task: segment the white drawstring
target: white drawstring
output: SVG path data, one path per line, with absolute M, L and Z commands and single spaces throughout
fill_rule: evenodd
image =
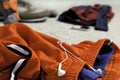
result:
M 62 61 L 61 62 L 61 63 L 65 62 L 68 58 L 68 54 L 66 53 L 68 53 L 74 57 L 82 62 L 84 61 L 80 58 L 76 56 L 71 52 L 68 50 L 62 45 L 64 43 L 61 41 L 59 41 L 57 42 L 64 51 L 66 54 L 66 58 Z
M 57 42 L 64 51 L 66 56 L 66 57 L 63 61 L 59 62 L 61 63 L 65 62 L 68 58 L 67 49 L 61 44 L 64 42 L 61 41 L 59 41 Z

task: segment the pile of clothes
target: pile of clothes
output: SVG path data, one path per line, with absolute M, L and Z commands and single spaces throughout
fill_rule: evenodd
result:
M 28 26 L 19 22 L 29 22 L 44 21 L 46 16 L 52 17 L 56 17 L 56 13 L 51 11 L 45 10 L 43 10 L 42 14 L 41 12 L 35 13 L 33 12 L 37 10 L 35 8 L 31 8 L 31 4 L 21 0 L 1 0 L 0 4 L 0 20 L 4 21 L 5 25 L 1 26 L 0 29 L 0 80 L 114 80 L 119 80 L 120 78 L 120 50 L 118 46 L 113 42 L 109 39 L 101 39 L 95 42 L 96 41 L 83 41 L 77 44 L 72 44 L 70 45 L 60 40 L 45 34 L 35 31 Z M 107 23 L 111 20 L 114 15 L 112 11 L 110 6 L 106 5 L 101 5 L 97 4 L 99 5 L 89 6 L 79 6 L 70 8 L 69 10 L 64 12 L 60 15 L 58 19 L 59 21 L 68 22 L 70 23 L 82 25 L 83 27 L 87 29 L 89 25 L 94 25 L 96 30 L 100 30 L 107 31 L 108 27 Z M 19 12 L 18 7 L 18 5 L 23 7 L 27 9 L 23 12 Z
M 92 6 L 90 5 L 84 5 L 73 7 L 66 11 L 61 14 L 58 19 L 60 21 L 70 23 L 77 25 L 82 25 L 82 28 L 88 29 L 90 25 L 91 26 L 95 26 L 93 27 L 97 30 L 108 31 L 108 25 L 107 25 L 109 21 L 113 18 L 114 14 L 112 11 L 112 10 L 111 6 L 107 5 L 96 4 Z
M 83 41 L 77 44 L 74 44 L 70 45 L 65 42 L 62 42 L 62 41 L 50 36 L 33 30 L 26 25 L 22 23 L 14 23 L 10 24 L 7 24 L 3 26 L 0 27 L 0 38 L 0 80 L 51 80 L 114 80 L 119 80 L 120 76 L 120 50 L 118 46 L 115 43 L 108 39 L 101 39 L 95 42 L 93 41 Z
M 72 7 L 66 11 L 59 15 L 58 20 L 59 21 L 70 23 L 77 25 L 81 25 L 83 27 L 81 28 L 88 29 L 90 25 L 91 26 L 92 26 L 96 29 L 94 30 L 108 31 L 108 21 L 109 23 L 112 18 L 113 18 L 114 14 L 112 11 L 112 10 L 111 6 L 107 5 L 95 4 L 96 5 L 91 6 L 93 5 L 83 5 Z M 42 22 L 47 21 L 45 20 L 49 17 L 55 17 L 57 16 L 57 12 L 54 10 L 50 10 L 38 8 L 34 7 L 29 1 L 21 0 L 1 0 L 0 3 L 1 4 L 0 7 L 0 19 L 2 22 L 3 20 L 5 24 L 6 24 L 14 22 Z

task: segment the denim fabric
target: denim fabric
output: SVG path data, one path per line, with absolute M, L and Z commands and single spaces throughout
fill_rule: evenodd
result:
M 107 14 L 111 7 L 109 6 L 103 6 L 103 8 L 99 11 L 98 16 L 98 18 L 96 20 L 96 24 L 95 29 L 98 30 L 108 31 L 108 27 Z

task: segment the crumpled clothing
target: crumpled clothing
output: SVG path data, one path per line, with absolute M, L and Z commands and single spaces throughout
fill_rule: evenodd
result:
M 82 28 L 88 29 L 90 25 L 91 26 L 94 26 L 95 28 L 95 30 L 108 31 L 108 21 L 109 23 L 112 18 L 113 18 L 114 14 L 112 10 L 111 6 L 107 5 L 95 4 L 94 6 L 88 5 L 84 6 L 86 5 L 84 5 L 73 7 L 66 11 L 61 14 L 58 18 L 59 21 L 70 23 L 78 25 L 82 25 Z
M 71 45 L 64 42 L 60 45 L 56 42 L 60 41 L 60 40 L 40 32 L 38 32 L 30 28 L 26 25 L 21 23 L 12 23 L 0 27 L 0 79 L 3 80 L 16 80 L 14 79 L 21 80 L 78 80 L 78 76 L 79 74 L 82 70 L 85 67 L 91 71 L 90 66 L 94 67 L 99 65 L 94 65 L 95 62 L 98 57 L 99 60 L 99 56 L 98 55 L 104 44 L 109 44 L 110 40 L 108 39 L 101 39 L 97 41 L 83 41 L 77 44 L 71 44 Z M 118 46 L 113 42 L 109 45 L 111 45 L 114 50 L 114 51 L 108 63 L 106 64 L 105 62 L 105 65 L 108 65 L 105 68 L 104 76 L 96 79 L 107 80 L 117 80 L 120 78 L 120 50 Z M 62 65 L 61 69 L 66 71 L 65 75 L 61 76 L 59 76 L 57 75 L 58 71 L 58 67 L 59 63 L 65 59 L 66 55 L 67 54 L 68 55 L 68 59 L 62 63 Z M 65 47 L 64 48 L 61 47 L 61 45 Z M 69 53 L 66 53 L 66 51 L 69 51 Z M 65 48 L 66 50 L 64 50 L 62 50 Z

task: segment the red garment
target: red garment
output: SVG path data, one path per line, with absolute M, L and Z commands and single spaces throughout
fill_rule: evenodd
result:
M 108 25 L 108 21 L 109 23 L 112 18 L 113 18 L 114 14 L 112 11 L 112 10 L 111 6 L 107 5 L 104 5 L 96 4 L 92 6 L 88 5 L 84 5 L 73 7 L 62 13 L 58 18 L 59 21 L 70 23 L 80 25 L 82 26 L 82 28 L 88 29 L 90 25 L 91 26 L 95 27 L 95 30 L 109 31 L 107 30 L 109 29 L 107 23 Z
M 82 9 L 74 7 L 70 9 L 72 11 L 79 17 L 80 21 L 79 22 L 85 25 L 89 25 L 95 23 L 96 20 L 98 16 L 99 12 L 102 8 L 104 5 L 99 5 L 101 4 L 98 5 L 90 6 L 87 8 L 80 8 Z M 110 9 L 107 14 L 107 20 L 108 22 L 113 18 L 114 14 L 112 11 L 112 9 Z M 77 21 L 76 20 L 76 22 L 77 22 Z
M 89 67 L 93 65 L 96 58 L 103 44 L 109 42 L 109 39 L 101 39 L 95 42 L 91 41 L 85 41 L 81 42 L 78 44 L 74 44 L 70 45 L 64 42 L 62 44 L 61 41 L 58 45 L 59 40 L 55 38 L 48 35 L 42 34 L 44 33 L 37 32 L 29 28 L 28 26 L 21 23 L 11 23 L 13 24 L 8 24 L 4 26 L 0 27 L 0 72 L 0 80 L 9 80 L 9 78 L 13 75 L 10 75 L 12 70 L 13 74 L 14 73 L 17 80 L 78 80 L 78 75 L 84 66 L 88 66 Z M 96 80 L 119 80 L 120 76 L 120 51 L 116 44 L 114 43 L 110 44 L 112 45 L 115 51 L 110 61 L 107 66 L 105 72 L 105 76 L 102 78 Z M 16 52 L 12 51 L 7 48 L 8 45 L 12 45 L 10 44 L 22 45 L 26 47 L 30 50 L 31 55 L 29 57 L 28 55 L 30 54 L 22 55 L 21 55 Z M 64 48 L 74 54 L 72 55 L 68 52 L 67 51 L 68 59 L 62 63 L 62 67 L 61 68 L 66 71 L 66 74 L 62 76 L 59 77 L 57 74 L 58 72 L 58 67 L 59 63 L 65 59 L 66 55 L 65 51 Z M 22 67 L 20 68 L 16 74 L 15 70 L 16 72 L 15 68 L 16 66 L 19 61 L 25 61 L 26 59 L 26 61 Z M 60 46 L 64 46 L 64 47 L 63 49 L 63 47 Z

